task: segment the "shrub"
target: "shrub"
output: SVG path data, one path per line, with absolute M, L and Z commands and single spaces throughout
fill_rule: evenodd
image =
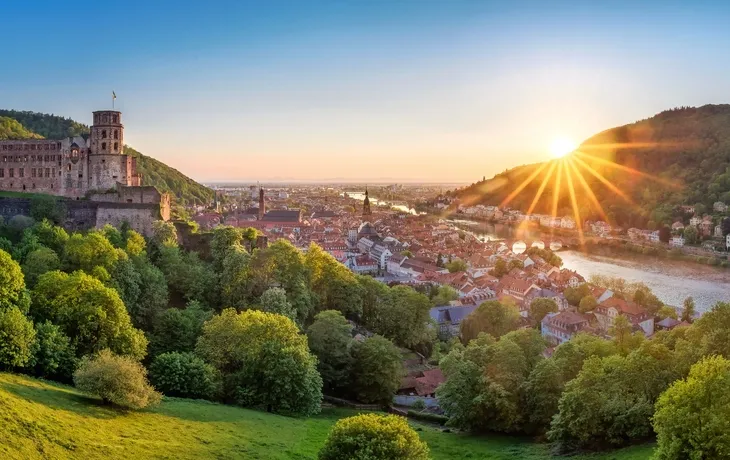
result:
M 99 352 L 96 356 L 83 358 L 79 367 L 73 377 L 74 383 L 79 390 L 98 396 L 105 402 L 132 409 L 139 409 L 159 403 L 161 396 L 147 381 L 146 377 L 147 371 L 141 364 L 128 357 L 118 356 L 106 349 Z
M 445 425 L 449 421 L 448 417 L 443 415 L 426 412 L 420 412 L 413 410 L 409 410 L 407 413 L 409 417 L 419 420 L 432 423 L 436 423 L 440 425 Z
M 151 383 L 160 391 L 166 395 L 190 398 L 197 398 L 210 399 L 216 396 L 219 387 L 217 373 L 214 368 L 192 353 L 169 352 L 157 356 L 150 366 L 149 374 Z
M 356 416 L 342 419 L 337 422 L 330 433 L 324 447 L 319 453 L 319 460 L 336 460 L 345 459 L 368 460 L 384 459 L 397 460 L 424 460 L 429 458 L 429 450 L 425 442 L 421 441 L 417 433 L 411 428 L 403 417 L 392 415 L 363 414 Z

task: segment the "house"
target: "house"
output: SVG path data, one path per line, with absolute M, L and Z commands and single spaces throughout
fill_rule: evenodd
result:
M 660 240 L 659 236 L 659 232 L 660 231 L 656 230 L 650 233 L 648 238 L 650 242 L 658 243 Z
M 349 269 L 356 273 L 360 274 L 371 273 L 375 273 L 378 271 L 379 265 L 378 261 L 372 258 L 367 254 L 357 256 L 348 258 L 345 264 Z
M 670 318 L 672 317 L 668 317 L 656 323 L 656 330 L 670 330 L 682 324 L 682 322 L 676 319 Z
M 702 219 L 696 215 L 691 218 L 690 219 L 689 224 L 693 226 L 698 226 L 702 221 Z
M 383 270 L 387 270 L 387 264 L 389 260 L 393 255 L 391 251 L 385 246 L 380 244 L 374 244 L 370 249 L 369 254 L 371 258 L 378 261 L 379 269 Z
M 670 245 L 676 247 L 683 247 L 685 244 L 685 239 L 681 236 L 673 236 L 669 242 Z
M 700 224 L 699 226 L 700 234 L 704 236 L 710 236 L 714 225 L 711 218 L 712 217 L 706 216 Z
M 594 312 L 600 328 L 607 332 L 613 325 L 616 317 L 622 315 L 626 317 L 632 325 L 641 329 L 646 336 L 654 334 L 654 320 L 653 316 L 649 315 L 644 308 L 633 302 L 629 301 L 613 296 L 598 304 Z
M 529 307 L 533 300 L 540 298 L 545 298 L 553 300 L 557 304 L 560 311 L 567 309 L 569 305 L 566 299 L 562 293 L 558 293 L 550 289 L 533 289 L 529 291 L 524 300 L 525 307 L 529 309 Z
M 401 267 L 402 263 L 406 261 L 408 257 L 401 254 L 393 254 L 389 259 L 387 263 L 386 269 L 388 273 L 395 274 L 397 275 L 401 273 Z
M 541 325 L 541 335 L 550 343 L 557 346 L 569 340 L 576 334 L 582 331 L 588 330 L 590 326 L 589 316 L 570 310 L 557 313 L 550 313 L 543 318 Z
M 460 325 L 463 320 L 477 308 L 476 304 L 468 306 L 442 306 L 431 308 L 430 312 L 430 316 L 437 325 L 439 337 L 443 339 L 447 339 L 451 337 L 458 337 L 460 333 Z
M 563 269 L 558 272 L 553 272 L 549 277 L 550 281 L 559 289 L 564 289 L 568 287 L 576 288 L 581 284 L 585 282 L 585 278 L 576 272 L 567 269 Z
M 673 232 L 678 232 L 684 229 L 685 228 L 684 224 L 680 221 L 676 221 L 678 222 L 674 222 L 671 226 L 671 228 Z
M 566 216 L 561 219 L 560 227 L 563 228 L 567 229 L 571 229 L 575 228 L 576 224 L 575 220 L 570 217 Z
M 516 298 L 520 302 L 524 300 L 530 290 L 533 289 L 539 290 L 540 287 L 528 280 L 521 278 L 517 278 L 509 275 L 505 275 L 498 284 L 495 290 L 499 296 L 506 295 Z

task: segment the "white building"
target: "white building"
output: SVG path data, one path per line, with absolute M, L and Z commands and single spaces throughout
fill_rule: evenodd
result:
M 564 216 L 560 221 L 560 226 L 561 228 L 570 229 L 574 229 L 576 225 L 575 221 L 572 217 Z
M 669 243 L 671 246 L 678 247 L 683 247 L 685 244 L 685 239 L 681 236 L 675 236 L 673 237 L 672 237 Z

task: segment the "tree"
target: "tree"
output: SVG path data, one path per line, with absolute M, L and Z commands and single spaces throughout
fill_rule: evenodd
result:
M 495 267 L 490 271 L 490 275 L 500 278 L 507 274 L 510 271 L 505 260 L 501 258 L 498 258 L 495 263 Z
M 216 276 L 210 265 L 202 260 L 196 252 L 186 252 L 176 246 L 163 246 L 158 250 L 159 254 L 157 264 L 167 281 L 170 291 L 177 294 L 186 302 L 193 300 L 208 304 L 213 304 L 212 300 L 216 290 Z
M 614 320 L 613 324 L 609 329 L 609 335 L 612 336 L 615 343 L 620 353 L 626 354 L 632 350 L 642 338 L 632 335 L 632 327 L 631 323 L 625 315 L 618 315 Z
M 150 336 L 149 350 L 152 357 L 169 352 L 190 352 L 194 351 L 197 340 L 202 333 L 203 324 L 213 316 L 212 312 L 204 309 L 199 302 L 190 302 L 185 309 L 170 308 L 164 311 L 156 318 Z
M 230 226 L 218 226 L 213 231 L 213 236 L 210 243 L 211 255 L 213 259 L 213 268 L 217 273 L 221 273 L 223 269 L 223 263 L 230 250 L 235 246 L 241 245 L 242 241 L 242 233 L 240 229 Z
M 591 295 L 587 295 L 580 300 L 579 307 L 579 312 L 584 314 L 593 311 L 597 307 L 598 303 L 595 297 Z
M 30 201 L 30 216 L 37 221 L 47 219 L 56 223 L 61 223 L 65 220 L 67 213 L 64 203 L 57 198 L 49 195 L 38 195 L 32 197 Z
M 287 298 L 285 290 L 276 286 L 265 291 L 260 298 L 260 302 L 262 310 L 271 313 L 279 314 L 287 317 L 296 322 L 297 320 L 296 313 Z
M 32 357 L 27 364 L 26 368 L 36 376 L 66 382 L 70 381 L 77 364 L 77 360 L 70 339 L 58 326 L 47 321 L 36 325 L 36 339 L 33 345 Z
M 687 244 L 697 244 L 699 240 L 699 234 L 696 227 L 692 226 L 687 226 L 684 230 L 683 236 Z
M 435 331 L 429 326 L 431 303 L 426 295 L 419 293 L 409 286 L 399 285 L 388 290 L 386 297 L 375 305 L 375 311 L 369 311 L 363 319 L 363 324 L 372 331 L 394 341 L 397 345 L 411 348 L 424 343 L 432 343 L 435 339 Z
M 165 395 L 188 398 L 214 399 L 219 390 L 219 383 L 217 371 L 211 365 L 207 364 L 200 358 L 191 353 L 169 352 L 157 356 L 150 365 L 149 377 L 152 384 Z
M 675 319 L 675 321 L 678 317 L 676 309 L 672 307 L 668 306 L 662 306 L 657 312 L 657 316 L 662 319 L 669 318 Z
M 163 247 L 176 247 L 178 244 L 178 240 L 177 231 L 173 223 L 161 220 L 153 222 L 153 233 L 150 241 L 158 248 Z
M 353 364 L 352 368 L 353 390 L 358 400 L 367 403 L 377 403 L 388 404 L 399 387 L 403 373 L 402 357 L 398 349 L 387 339 L 381 336 L 375 335 L 360 342 L 354 342 L 352 349 Z
M 342 311 L 345 316 L 356 317 L 362 313 L 362 297 L 363 293 L 355 275 L 342 264 L 316 244 L 311 243 L 304 257 L 304 264 L 309 275 L 312 290 L 316 304 L 315 310 L 319 311 L 331 309 Z M 295 248 L 285 249 L 289 251 Z
M 695 311 L 696 311 L 694 299 L 690 296 L 685 299 L 683 303 L 683 309 L 681 315 L 681 320 L 685 322 L 691 323 L 694 319 Z
M 535 326 L 539 327 L 544 317 L 549 313 L 558 312 L 558 305 L 554 300 L 547 298 L 535 298 L 530 304 L 530 318 Z
M 0 368 L 9 369 L 25 366 L 31 358 L 36 334 L 32 324 L 18 308 L 13 306 L 0 309 Z
M 146 353 L 147 340 L 141 331 L 133 327 L 128 313 L 121 299 L 116 291 L 103 285 L 101 281 L 80 271 L 69 274 L 57 271 L 42 274 L 32 293 L 32 307 L 30 313 L 37 322 L 48 320 L 58 325 L 71 340 L 78 357 L 97 352 L 107 348 L 118 354 L 128 355 L 137 359 L 142 359 Z
M 437 291 L 431 300 L 432 304 L 436 306 L 448 305 L 450 301 L 459 299 L 459 293 L 455 289 L 448 285 L 443 285 L 441 286 L 434 286 L 433 290 Z
M 692 366 L 689 375 L 686 379 L 677 381 L 662 394 L 656 404 L 656 412 L 653 418 L 653 426 L 657 436 L 657 448 L 655 454 L 656 459 L 675 459 L 682 458 L 697 459 L 724 458 L 730 450 L 730 440 L 728 436 L 730 419 L 730 361 L 722 357 L 712 356 L 704 359 Z
M 338 460 L 342 459 L 365 460 L 378 460 L 382 459 L 399 460 L 429 460 L 429 451 L 426 443 L 420 440 L 418 435 L 408 424 L 405 418 L 393 415 L 367 414 L 362 414 L 356 416 L 340 419 L 333 427 L 324 446 L 319 453 L 319 460 Z
M 461 330 L 462 340 L 466 343 L 475 338 L 481 333 L 486 333 L 498 338 L 513 330 L 517 329 L 520 323 L 520 316 L 519 311 L 515 306 L 494 300 L 483 303 L 463 320 L 461 324 Z
M 530 374 L 528 380 L 524 383 L 523 390 L 525 397 L 525 405 L 529 417 L 526 429 L 527 432 L 543 432 L 547 430 L 553 417 L 558 411 L 558 404 L 565 384 L 560 367 L 554 359 L 547 359 L 538 363 Z
M 316 358 L 310 354 L 305 336 L 299 334 L 298 328 L 290 319 L 280 315 L 254 310 L 249 310 L 238 313 L 232 309 L 226 309 L 203 325 L 203 332 L 196 345 L 196 353 L 220 372 L 224 378 L 223 397 L 242 406 L 263 407 L 270 411 L 284 412 L 305 415 L 316 414 L 320 409 L 322 380 L 316 369 Z
M 569 287 L 564 290 L 564 295 L 569 304 L 574 306 L 578 306 L 581 300 L 586 296 L 591 295 L 590 288 L 587 283 L 583 283 L 576 287 Z
M 61 255 L 69 238 L 69 236 L 65 229 L 59 226 L 55 226 L 48 220 L 44 219 L 31 227 L 31 232 L 37 239 L 38 243 L 52 250 L 57 254 Z
M 142 256 L 146 249 L 146 242 L 143 236 L 134 230 L 128 229 L 123 233 L 125 240 L 124 249 L 127 254 L 132 257 L 138 257 Z
M 54 251 L 45 247 L 41 247 L 27 254 L 22 265 L 22 270 L 27 284 L 30 289 L 35 285 L 39 276 L 49 271 L 59 270 L 61 264 L 60 259 Z
M 10 308 L 14 306 L 21 306 L 25 290 L 25 283 L 23 273 L 17 262 L 13 260 L 7 252 L 0 250 L 0 310 Z
M 316 315 L 314 321 L 307 329 L 308 342 L 310 349 L 318 358 L 318 369 L 323 380 L 323 385 L 326 390 L 337 392 L 347 387 L 350 382 L 349 379 L 350 367 L 352 363 L 351 352 L 353 326 L 349 323 L 339 311 L 333 310 L 326 310 Z
M 250 277 L 248 268 L 251 257 L 242 245 L 233 245 L 224 258 L 221 267 L 221 272 L 219 278 L 221 297 L 223 305 L 239 309 L 244 309 L 248 302 L 251 294 Z
M 446 264 L 446 267 L 450 273 L 462 272 L 467 270 L 467 266 L 466 262 L 460 259 L 457 259 Z
M 147 371 L 140 363 L 128 357 L 114 355 L 109 349 L 104 349 L 94 356 L 88 356 L 83 358 L 73 377 L 75 386 L 82 391 L 100 397 L 104 402 L 131 409 L 140 409 L 160 403 L 161 397 L 147 381 Z
M 77 233 L 73 234 L 66 243 L 64 253 L 65 263 L 69 271 L 80 270 L 90 273 L 97 267 L 103 267 L 109 274 L 119 258 L 119 254 L 117 250 L 101 232 L 89 232 L 86 236 Z

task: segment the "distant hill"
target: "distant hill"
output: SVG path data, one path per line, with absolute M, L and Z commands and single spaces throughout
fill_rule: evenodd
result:
M 679 205 L 695 205 L 697 213 L 711 213 L 713 202 L 720 201 L 730 204 L 730 104 L 680 108 L 665 111 L 647 119 L 601 132 L 583 142 L 577 151 L 563 162 L 563 170 L 571 172 L 570 176 L 562 174 L 557 215 L 572 215 L 572 201 L 567 189 L 571 179 L 581 219 L 602 219 L 601 214 L 590 195 L 584 188 L 581 175 L 611 221 L 623 226 L 647 226 L 669 224 L 677 217 L 686 217 Z M 552 174 L 532 212 L 552 214 L 556 185 L 556 179 L 559 161 L 517 167 L 452 193 L 466 203 L 499 205 L 534 174 L 532 179 L 507 205 L 525 212 L 529 209 L 544 179 L 553 168 Z M 589 167 L 601 176 L 605 181 L 590 172 Z M 605 183 L 613 184 L 615 189 Z
M 71 119 L 53 115 L 26 111 L 6 110 L 0 110 L 0 139 L 16 139 L 39 138 L 59 139 L 70 136 L 87 136 L 89 132 L 89 127 Z M 124 152 L 137 158 L 137 169 L 143 176 L 143 185 L 151 185 L 156 187 L 161 191 L 171 193 L 179 204 L 211 202 L 213 198 L 213 191 L 189 178 L 177 170 L 151 157 L 144 155 L 128 146 L 124 146 Z

